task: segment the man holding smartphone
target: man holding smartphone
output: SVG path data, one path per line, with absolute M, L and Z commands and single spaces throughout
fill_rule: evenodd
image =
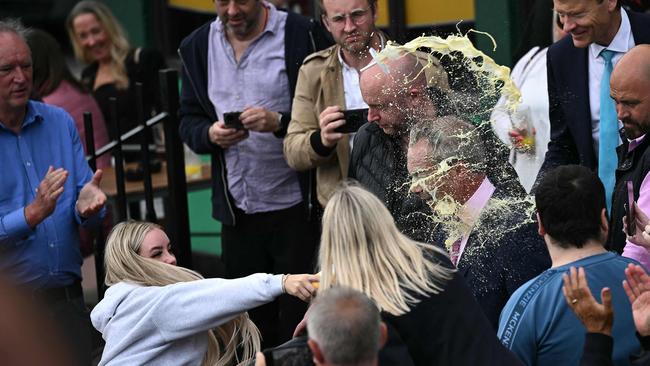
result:
M 212 190 L 213 217 L 222 223 L 222 256 L 226 278 L 242 277 L 256 272 L 277 273 L 301 273 L 312 270 L 313 258 L 318 239 L 318 222 L 309 222 L 298 174 L 287 165 L 282 154 L 282 142 L 290 118 L 291 105 L 299 66 L 307 55 L 329 45 L 324 33 L 314 21 L 295 14 L 280 11 L 264 0 L 214 0 L 217 18 L 196 30 L 182 42 L 179 51 L 183 68 L 179 132 L 184 142 L 198 154 L 212 154 Z M 266 347 L 273 346 L 289 338 L 306 307 L 286 298 L 281 298 L 275 302 L 253 310 L 249 314 L 260 330 Z M 230 128 L 225 124 L 227 115 L 228 120 Z
M 645 248 L 632 243 L 626 240 L 626 234 L 623 230 L 623 217 L 628 215 L 627 208 L 633 209 L 632 205 L 636 204 L 643 212 L 650 212 L 650 145 L 650 139 L 645 137 L 650 128 L 650 45 L 640 45 L 633 48 L 621 58 L 615 67 L 610 80 L 610 94 L 616 106 L 617 116 L 622 124 L 625 137 L 622 145 L 617 148 L 618 158 L 618 166 L 616 172 L 616 181 L 612 198 L 612 206 L 610 220 L 610 230 L 607 243 L 609 248 L 617 250 L 623 249 L 623 255 L 637 260 L 648 268 L 650 264 L 650 255 Z M 628 181 L 632 182 L 632 198 L 637 203 L 629 202 Z
M 339 181 L 347 176 L 349 158 L 354 133 L 339 132 L 335 131 L 346 124 L 343 110 L 367 108 L 359 89 L 359 71 L 371 62 L 370 49 L 381 50 L 387 41 L 386 36 L 376 28 L 375 23 L 377 19 L 377 0 L 319 0 L 322 13 L 322 21 L 333 37 L 336 45 L 309 56 L 300 69 L 292 111 L 292 117 L 284 143 L 284 153 L 289 166 L 300 171 L 316 168 L 317 197 L 320 204 L 324 207 Z

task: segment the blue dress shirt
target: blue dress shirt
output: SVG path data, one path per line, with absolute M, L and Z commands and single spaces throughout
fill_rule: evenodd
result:
M 66 286 L 81 278 L 80 268 L 82 261 L 79 245 L 78 226 L 98 225 L 106 210 L 85 221 L 78 214 L 75 206 L 78 195 L 84 184 L 91 180 L 93 174 L 85 158 L 83 149 L 73 119 L 63 109 L 29 100 L 21 131 L 17 134 L 0 124 L 0 270 L 5 271 L 19 283 L 38 288 L 44 288 Z M 63 193 L 58 200 L 54 212 L 32 230 L 26 222 L 24 208 L 35 199 L 36 190 L 50 167 L 67 169 L 68 174 Z

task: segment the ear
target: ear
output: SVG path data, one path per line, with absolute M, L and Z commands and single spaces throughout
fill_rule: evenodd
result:
M 312 353 L 313 357 L 313 362 L 317 365 L 324 364 L 325 360 L 319 347 L 317 343 L 312 339 L 308 339 L 308 345 Z
M 619 1 L 615 0 L 607 0 L 607 6 L 608 10 L 610 13 L 614 11 L 616 9 L 617 3 Z
M 376 23 L 378 19 L 378 2 L 375 2 L 374 8 L 373 6 L 371 9 L 371 10 L 373 13 L 373 23 L 377 24 Z
M 386 324 L 383 322 L 381 322 L 380 325 L 380 330 L 379 349 L 382 349 L 385 345 L 388 339 L 387 328 Z
M 538 226 L 538 234 L 543 237 L 546 235 L 546 232 L 542 223 L 539 213 L 537 212 L 536 214 Z
M 603 231 L 606 237 L 608 234 L 609 227 L 608 226 L 608 221 L 607 212 L 605 208 L 603 208 L 601 212 L 601 216 L 600 221 L 601 219 L 600 226 L 602 231 Z

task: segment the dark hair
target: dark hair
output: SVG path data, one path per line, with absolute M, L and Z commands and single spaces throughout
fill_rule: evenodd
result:
M 535 200 L 540 220 L 546 232 L 563 248 L 575 247 L 580 248 L 589 240 L 599 240 L 601 236 L 601 217 L 602 211 L 605 207 L 605 193 L 604 186 L 596 175 L 586 167 L 575 165 L 559 166 L 544 175 L 536 190 Z
M 60 84 L 63 80 L 67 81 L 83 93 L 84 89 L 79 81 L 73 77 L 66 63 L 60 46 L 56 40 L 49 34 L 41 30 L 35 29 L 31 29 L 27 34 L 26 40 L 32 54 L 33 70 L 33 89 L 34 97 L 41 98 L 51 94 Z
M 367 2 L 373 14 L 376 12 L 376 6 L 377 0 L 367 0 Z M 326 13 L 326 11 L 323 4 L 324 0 L 319 0 L 318 3 L 322 14 L 325 15 Z

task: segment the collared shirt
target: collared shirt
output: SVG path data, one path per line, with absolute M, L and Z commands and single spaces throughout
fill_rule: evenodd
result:
M 342 71 L 344 90 L 345 103 L 346 110 L 368 108 L 368 106 L 363 99 L 360 89 L 360 76 L 358 70 L 348 65 L 344 60 L 342 56 L 342 49 L 340 49 L 338 53 L 338 59 L 342 67 Z M 356 133 L 351 133 L 349 136 L 350 151 L 352 151 L 354 142 L 354 137 Z M 384 49 L 384 39 L 380 31 L 378 34 L 381 44 L 380 49 Z
M 79 191 L 92 178 L 93 174 L 86 160 L 74 122 L 68 113 L 57 107 L 49 106 L 38 102 L 30 101 L 27 106 L 27 112 L 18 135 L 0 123 L 0 197 L 0 269 L 8 272 L 17 282 L 38 288 L 66 286 L 81 278 L 80 268 L 82 261 L 79 245 L 78 224 L 85 226 L 97 224 L 104 211 L 90 220 L 82 220 L 75 207 Z M 37 189 L 50 167 L 67 169 L 68 174 L 63 193 L 58 200 L 54 212 L 32 230 L 27 223 L 24 213 L 25 207 L 35 199 Z
M 461 239 L 458 256 L 458 261 L 460 261 L 465 248 L 474 226 L 478 220 L 483 210 L 492 196 L 495 190 L 495 188 L 486 176 L 479 187 L 465 204 L 460 208 L 459 219 L 466 225 L 467 229 L 463 234 Z
M 607 47 L 593 43 L 589 47 L 589 63 L 588 67 L 589 73 L 589 97 L 592 125 L 592 134 L 594 146 L 594 152 L 598 157 L 600 114 L 600 89 L 601 81 L 604 70 L 604 60 L 598 55 L 605 49 L 616 52 L 611 62 L 615 66 L 625 53 L 635 46 L 635 43 L 631 29 L 629 18 L 625 10 L 621 8 L 621 24 L 613 40 Z M 619 121 L 619 127 L 621 126 Z
M 290 111 L 291 102 L 288 78 L 286 72 L 284 39 L 287 14 L 276 10 L 274 6 L 264 2 L 264 6 L 268 9 L 268 18 L 264 31 L 248 46 L 237 63 L 233 49 L 226 37 L 224 26 L 218 17 L 211 25 L 208 52 L 208 93 L 221 121 L 225 112 L 243 111 L 245 107 L 260 106 L 272 111 Z M 224 150 L 226 165 L 229 191 L 238 207 L 248 214 L 260 212 L 274 211 L 290 207 L 302 201 L 299 183 L 296 172 L 290 169 L 283 156 L 283 141 L 272 133 L 262 133 L 250 131 L 248 138 Z

